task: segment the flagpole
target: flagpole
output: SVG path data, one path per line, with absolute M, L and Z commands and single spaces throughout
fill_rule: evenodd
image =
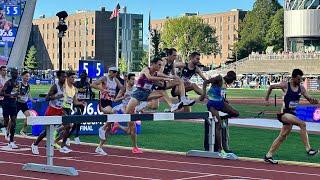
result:
M 151 10 L 149 10 L 149 23 L 148 32 L 149 38 L 148 42 L 149 40 L 148 45 L 148 52 L 149 50 L 148 55 L 148 67 L 150 67 L 151 57 L 151 28 L 152 30 L 151 26 L 150 22 L 151 24 Z
M 120 12 L 119 15 L 117 17 L 116 33 L 116 66 L 118 69 L 119 61 L 119 20 Z

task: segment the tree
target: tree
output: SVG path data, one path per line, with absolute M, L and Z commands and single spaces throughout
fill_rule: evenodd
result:
M 280 8 L 277 12 L 272 18 L 270 29 L 268 31 L 266 37 L 266 42 L 268 46 L 274 46 L 274 51 L 283 51 L 284 37 L 284 9 L 282 8 L 281 10 Z
M 128 70 L 128 64 L 124 58 L 122 56 L 119 60 L 119 68 L 120 72 L 127 72 Z
M 148 60 L 148 52 L 144 51 L 143 50 L 142 59 L 139 66 L 140 71 L 145 67 L 147 67 L 149 63 Z
M 153 55 L 154 57 L 158 57 L 159 55 L 159 51 L 160 53 L 159 49 L 160 41 L 160 33 L 156 30 L 154 29 L 151 34 L 151 41 L 153 49 Z
M 245 17 L 243 21 L 240 25 L 240 29 L 239 36 L 240 34 L 240 39 L 236 44 L 238 51 L 239 58 L 243 58 L 249 55 L 253 51 L 260 52 L 265 50 L 268 45 L 268 39 L 267 34 L 272 24 L 272 17 L 276 14 L 278 10 L 282 8 L 278 1 L 279 0 L 257 0 L 254 4 L 253 10 L 248 12 Z
M 32 45 L 28 51 L 27 55 L 24 62 L 24 67 L 29 70 L 34 70 L 38 68 L 39 67 L 39 63 L 36 58 L 37 51 L 35 47 L 33 46 Z
M 206 55 L 212 54 L 216 55 L 220 53 L 220 50 L 216 35 L 215 34 L 216 32 L 214 28 L 203 22 L 201 18 L 196 16 L 189 17 L 185 15 L 184 17 L 176 18 L 167 20 L 161 33 L 161 41 L 164 47 L 173 47 L 177 49 L 185 58 L 189 52 L 193 51 L 197 51 Z

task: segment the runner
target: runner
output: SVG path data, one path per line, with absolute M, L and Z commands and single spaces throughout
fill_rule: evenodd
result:
M 28 100 L 31 100 L 34 104 L 36 101 L 31 98 L 30 91 L 30 87 L 29 83 L 30 75 L 28 71 L 24 71 L 21 75 L 22 77 L 22 81 L 23 82 L 19 83 L 19 94 L 17 102 L 17 112 L 18 114 L 20 110 L 23 112 L 26 117 L 24 120 L 24 123 L 22 129 L 21 128 L 20 133 L 22 136 L 26 136 L 27 134 L 27 116 L 28 118 L 31 114 L 31 112 L 29 110 L 27 103 Z
M 310 97 L 305 88 L 301 85 L 303 73 L 300 69 L 294 69 L 292 73 L 291 80 L 288 82 L 284 82 L 277 84 L 271 85 L 269 88 L 265 100 L 269 106 L 269 97 L 273 89 L 281 89 L 284 93 L 284 100 L 282 108 L 281 113 L 277 115 L 278 119 L 283 125 L 279 135 L 274 141 L 264 158 L 264 161 L 273 164 L 278 164 L 278 161 L 274 160 L 273 157 L 274 154 L 280 146 L 286 139 L 290 133 L 293 125 L 300 126 L 300 135 L 306 151 L 308 155 L 312 156 L 318 153 L 318 150 L 312 149 L 309 142 L 308 134 L 306 128 L 306 123 L 300 120 L 296 115 L 296 108 L 299 103 L 300 98 L 302 94 L 311 104 L 319 104 L 319 101 L 317 99 Z
M 157 74 L 158 72 L 161 68 L 162 64 L 162 60 L 159 58 L 154 58 L 151 62 L 151 66 L 149 67 L 144 68 L 140 74 L 139 78 L 137 82 L 137 88 L 133 91 L 132 96 L 127 106 L 126 110 L 126 114 L 130 114 L 134 113 L 134 111 L 137 105 L 142 101 L 146 102 L 149 100 L 156 99 L 162 97 L 163 95 L 161 91 L 154 91 L 153 86 L 154 88 L 154 82 L 176 80 L 175 78 L 163 75 L 159 75 Z M 133 146 L 132 153 L 142 153 L 142 151 L 138 148 L 137 143 L 137 139 L 135 122 L 130 122 L 128 123 L 129 129 L 128 127 L 127 133 L 131 135 L 132 145 Z M 173 106 L 176 108 L 171 108 L 173 111 L 178 109 L 180 103 Z
M 64 87 L 66 78 L 66 74 L 65 71 L 59 71 L 56 73 L 58 80 L 58 82 L 53 85 L 50 89 L 48 95 L 47 93 L 46 100 L 50 101 L 49 102 L 49 104 L 46 110 L 45 115 L 46 116 L 61 116 L 64 114 L 63 111 L 62 106 L 64 99 Z M 38 137 L 35 142 L 31 145 L 31 149 L 33 154 L 39 154 L 38 145 L 41 141 L 46 135 L 46 130 L 43 130 Z M 60 149 L 59 146 L 55 145 L 55 147 Z
M 17 69 L 12 69 L 11 72 L 11 79 L 8 80 L 4 85 L 2 92 L 4 96 L 3 103 L 6 106 L 3 106 L 3 110 L 4 124 L 8 124 L 8 130 L 7 134 L 10 133 L 9 137 L 9 141 L 8 148 L 15 149 L 19 147 L 14 143 L 14 137 L 16 125 L 17 113 L 17 98 L 19 94 L 19 85 L 17 79 L 19 74 Z
M 109 70 L 108 75 L 100 78 L 91 85 L 91 87 L 100 90 L 100 103 L 99 107 L 101 112 L 105 114 L 112 114 L 113 112 L 112 108 L 112 104 L 116 95 L 116 88 L 118 87 L 120 90 L 123 89 L 123 86 L 116 77 L 118 69 L 115 67 L 110 67 Z M 107 139 L 111 132 L 111 127 L 112 123 L 106 122 L 103 126 L 99 128 L 99 134 L 100 142 L 98 146 L 95 150 L 96 153 L 103 155 L 107 155 L 107 153 L 102 149 L 103 145 L 107 140 Z
M 176 67 L 180 69 L 181 70 L 180 75 L 180 76 L 184 82 L 185 90 L 185 92 L 194 91 L 199 95 L 202 95 L 203 91 L 197 84 L 193 83 L 190 81 L 192 77 L 196 74 L 198 74 L 204 81 L 208 80 L 206 78 L 198 66 L 200 63 L 200 53 L 196 52 L 194 52 L 190 54 L 189 58 L 189 62 L 183 63 L 176 63 Z M 175 87 L 172 89 L 172 93 L 171 93 L 173 97 L 178 96 L 180 99 L 180 92 L 178 88 L 178 91 Z M 191 107 L 184 107 L 183 111 L 187 112 L 191 112 Z
M 172 106 L 172 101 L 170 97 L 168 95 L 165 90 L 172 89 L 171 92 L 172 95 L 175 96 L 175 94 L 179 94 L 179 96 L 183 104 L 183 106 L 191 106 L 196 102 L 193 100 L 188 99 L 185 95 L 186 95 L 184 81 L 178 77 L 175 69 L 176 67 L 175 61 L 177 57 L 177 50 L 173 48 L 171 48 L 166 51 L 167 56 L 163 58 L 162 59 L 164 65 L 162 66 L 158 75 L 162 75 L 163 74 L 168 76 L 173 77 L 177 80 L 173 81 L 160 81 L 156 83 L 155 88 L 157 90 L 164 90 L 164 95 L 163 97 L 170 107 Z
M 4 85 L 7 80 L 8 80 L 7 75 L 7 70 L 6 66 L 0 66 L 0 92 L 1 92 Z M 5 137 L 6 140 L 9 140 L 7 134 L 7 125 L 9 125 L 4 122 L 3 116 L 1 116 L 0 119 L 0 127 L 2 132 Z M 3 98 L 4 100 L 3 94 L 0 94 L 0 105 L 2 108 Z
M 75 84 L 76 89 L 77 87 L 77 94 L 76 94 L 78 101 L 82 101 L 91 99 L 94 95 L 90 86 L 90 84 L 88 81 L 87 73 L 85 71 L 80 74 L 80 81 L 77 81 Z M 75 131 L 75 139 L 74 137 L 75 144 L 80 144 L 81 142 L 79 136 L 79 134 L 81 123 L 74 123 L 70 132 L 69 136 Z M 84 110 L 84 107 L 86 106 L 80 105 L 75 105 L 73 106 L 75 113 L 74 115 L 82 115 Z M 70 141 L 69 137 L 67 141 L 66 144 L 69 145 L 70 145 Z
M 86 106 L 86 103 L 83 101 L 78 101 L 78 99 L 76 95 L 76 89 L 74 85 L 76 76 L 74 72 L 70 71 L 67 74 L 67 78 L 64 87 L 64 96 L 62 105 L 63 111 L 63 115 L 68 116 L 72 115 L 72 106 L 75 105 L 82 106 Z M 64 123 L 56 130 L 59 134 L 55 141 L 58 142 L 62 139 L 61 148 L 58 150 L 63 153 L 68 153 L 72 151 L 71 149 L 67 147 L 66 142 L 70 135 L 70 132 L 72 125 L 71 123 Z
M 221 152 L 224 156 L 225 152 L 222 148 L 222 132 L 221 134 L 222 126 L 222 121 L 219 115 L 219 111 L 226 113 L 231 117 L 237 117 L 239 116 L 239 112 L 232 107 L 226 100 L 225 97 L 225 93 L 227 86 L 228 85 L 233 84 L 236 79 L 236 73 L 233 71 L 229 71 L 226 76 L 222 77 L 221 75 L 211 78 L 208 80 L 204 81 L 203 86 L 203 92 L 199 99 L 203 101 L 206 96 L 207 91 L 206 90 L 208 84 L 212 84 L 208 92 L 208 99 L 207 108 L 218 121 L 215 126 L 215 132 L 217 143 L 217 147 L 219 152 Z

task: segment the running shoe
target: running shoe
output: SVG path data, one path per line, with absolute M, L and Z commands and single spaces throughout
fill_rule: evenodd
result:
M 171 109 L 171 112 L 173 112 L 177 110 L 182 108 L 183 106 L 183 102 L 178 102 L 180 103 L 172 104 L 170 111 Z
M 132 149 L 132 153 L 135 154 L 142 154 L 143 153 L 142 150 L 137 147 L 133 147 Z
M 108 155 L 102 148 L 98 147 L 95 149 L 95 152 L 101 155 L 105 155 L 104 156 Z
M 27 133 L 22 130 L 20 131 L 20 135 L 22 135 L 24 137 L 28 136 L 27 135 Z
M 220 151 L 220 156 L 223 158 L 227 158 L 227 156 L 228 154 L 223 150 Z
M 63 147 L 58 150 L 62 153 L 66 153 L 66 154 L 71 152 L 73 151 L 66 146 Z
M 311 148 L 311 150 L 310 148 L 307 152 L 308 155 L 313 156 L 317 154 L 318 152 L 318 150 L 315 150 Z
M 61 149 L 61 146 L 57 143 L 56 143 L 52 146 L 56 149 Z
M 264 156 L 264 161 L 271 164 L 278 164 L 278 161 L 274 160 L 273 157 L 270 157 Z
M 37 155 L 39 155 L 39 151 L 38 146 L 37 146 L 33 144 L 31 146 L 32 154 Z
M 9 148 L 13 149 L 17 149 L 19 147 L 14 143 L 16 142 L 10 142 L 8 145 Z
M 145 108 L 146 108 L 148 104 L 147 101 L 145 101 L 141 102 L 138 106 L 136 106 L 135 110 L 138 114 L 140 112 Z
M 187 99 L 187 98 L 183 100 L 180 100 L 183 102 L 183 106 L 191 106 L 195 104 L 195 100 Z

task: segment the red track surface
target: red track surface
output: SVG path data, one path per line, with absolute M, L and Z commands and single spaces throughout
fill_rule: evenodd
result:
M 45 163 L 45 148 L 40 148 L 40 155 L 36 156 L 31 154 L 31 150 L 19 151 L 10 151 L 0 150 L 0 179 L 10 180 L 13 179 L 72 179 L 82 180 L 115 179 L 207 179 L 289 179 L 301 179 L 305 180 L 320 179 L 320 173 L 319 168 L 287 165 L 272 165 L 260 162 L 238 161 L 205 158 L 189 157 L 178 155 L 155 153 L 147 152 L 137 155 L 131 154 L 130 150 L 124 150 L 108 148 L 108 156 L 101 156 L 94 153 L 95 147 L 82 145 L 72 145 L 73 152 L 69 154 L 65 154 L 55 151 L 55 155 L 54 164 L 61 166 L 71 166 L 76 168 L 79 172 L 79 176 L 74 177 L 26 171 L 21 170 L 23 164 L 28 163 Z M 19 148 L 29 148 L 31 143 L 31 139 L 26 139 L 16 138 Z M 0 141 L 0 146 L 4 146 L 4 140 L 1 136 Z M 43 147 L 42 143 L 39 147 Z

